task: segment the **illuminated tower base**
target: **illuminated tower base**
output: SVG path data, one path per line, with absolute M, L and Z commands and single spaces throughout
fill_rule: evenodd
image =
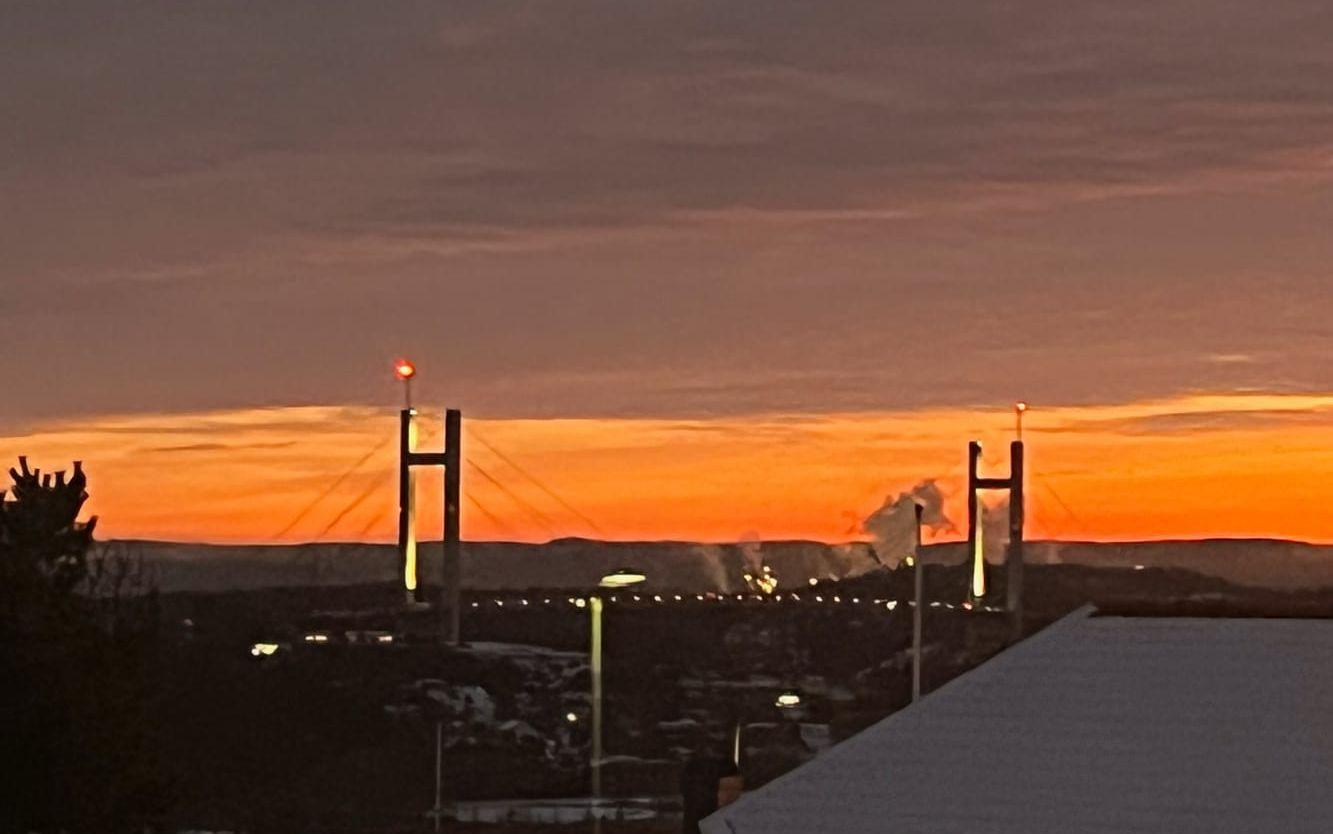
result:
M 982 446 L 978 441 L 971 441 L 969 446 L 968 517 L 968 552 L 972 567 L 967 598 L 974 605 L 980 605 L 988 593 L 986 564 L 984 557 L 984 526 L 981 522 L 978 490 L 1006 490 L 1009 494 L 1009 541 L 1006 556 L 1006 609 L 1010 615 L 1015 638 L 1022 632 L 1022 585 L 1024 518 L 1024 446 L 1022 441 L 1013 441 L 1010 445 L 1010 474 L 1004 478 L 984 478 L 977 476 Z

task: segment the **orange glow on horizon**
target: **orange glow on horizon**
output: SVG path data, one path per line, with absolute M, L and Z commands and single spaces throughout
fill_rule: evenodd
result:
M 967 440 L 984 441 L 983 474 L 1006 471 L 1013 412 L 940 409 L 914 412 L 732 417 L 701 420 L 630 419 L 465 420 L 463 538 L 538 541 L 559 537 L 735 541 L 745 538 L 806 538 L 834 542 L 864 538 L 859 523 L 888 497 L 930 478 L 938 479 L 949 517 L 963 530 Z M 394 540 L 396 528 L 396 414 L 392 409 L 301 407 L 184 414 L 117 416 L 42 425 L 26 435 L 0 438 L 0 452 L 11 464 L 22 453 L 48 471 L 82 458 L 89 475 L 89 511 L 100 516 L 99 532 L 106 537 L 255 543 L 321 540 Z M 1114 540 L 1217 537 L 1269 537 L 1333 543 L 1333 516 L 1311 510 L 1333 500 L 1333 395 L 1200 395 L 1167 400 L 1102 406 L 1048 407 L 1028 414 L 1028 533 L 1035 538 Z M 418 504 L 421 539 L 439 538 L 440 478 L 422 477 Z M 418 420 L 424 446 L 439 445 L 440 415 L 424 408 Z M 927 540 L 961 538 L 947 531 Z

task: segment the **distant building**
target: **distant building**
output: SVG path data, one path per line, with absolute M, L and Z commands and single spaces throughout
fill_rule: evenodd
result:
M 932 832 L 1005 834 L 1153 832 L 1157 834 L 1210 834 L 1333 831 L 1333 620 L 1101 618 L 1085 607 L 824 754 L 704 819 L 703 834 L 928 834 Z

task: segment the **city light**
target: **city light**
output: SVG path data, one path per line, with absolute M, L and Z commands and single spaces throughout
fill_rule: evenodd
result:
M 603 605 L 617 605 L 627 607 L 687 606 L 701 603 L 714 604 L 732 604 L 741 608 L 765 604 L 842 606 L 840 607 L 894 611 L 900 606 L 913 607 L 913 601 L 823 593 L 800 594 L 791 592 L 768 595 L 760 593 L 726 594 L 708 592 L 689 594 L 655 594 L 597 595 Z M 465 603 L 472 609 L 489 608 L 493 611 L 514 612 L 543 610 L 552 605 L 566 605 L 583 611 L 591 606 L 592 598 L 571 596 L 562 600 L 546 598 L 539 600 L 515 596 L 490 596 Z M 932 608 L 993 613 L 1000 612 L 1003 608 L 981 604 L 974 599 L 961 604 L 938 600 L 922 602 Z M 326 632 L 313 632 L 303 637 L 307 642 L 326 641 L 331 639 Z M 840 588 L 836 581 L 820 583 L 820 589 Z M 384 643 L 395 638 L 387 634 L 377 639 Z
M 394 369 L 395 375 L 399 380 L 404 381 L 412 379 L 416 374 L 416 369 L 414 363 L 406 359 L 397 359 L 394 364 Z
M 255 657 L 264 657 L 274 655 L 279 649 L 279 644 L 273 643 L 260 642 L 252 645 L 250 652 Z
M 793 691 L 788 691 L 778 695 L 774 705 L 780 708 L 786 709 L 795 707 L 801 705 L 801 698 L 799 694 Z
M 600 587 L 607 588 L 620 588 L 640 584 L 646 580 L 646 576 L 642 573 L 629 568 L 622 568 L 612 573 L 603 576 L 599 583 Z

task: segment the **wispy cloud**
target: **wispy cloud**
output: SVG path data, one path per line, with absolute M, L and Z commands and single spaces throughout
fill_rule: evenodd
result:
M 297 2 L 257 10 L 31 4 L 5 8 L 0 44 L 0 97 L 11 105 L 0 146 L 1 319 L 13 345 L 41 346 L 44 362 L 6 362 L 4 389 L 43 393 L 8 406 L 7 421 L 91 413 L 392 401 L 392 389 L 374 382 L 385 358 L 409 350 L 439 371 L 439 390 L 472 409 L 507 416 L 672 415 L 908 408 L 1004 401 L 1018 395 L 1067 404 L 1153 399 L 1195 389 L 1316 391 L 1329 376 L 1333 345 L 1327 289 L 1333 146 L 1333 17 L 1325 3 L 1279 0 L 1257 15 L 1251 2 L 1110 3 L 878 2 L 574 3 L 366 6 Z

